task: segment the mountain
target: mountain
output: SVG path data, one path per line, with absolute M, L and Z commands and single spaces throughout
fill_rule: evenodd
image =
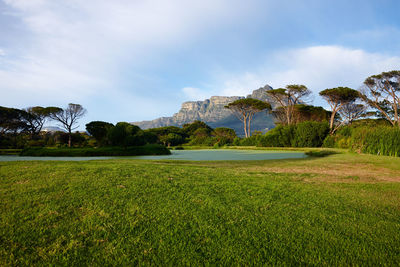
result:
M 43 127 L 41 131 L 46 132 L 67 132 L 63 129 L 55 126 L 46 126 L 48 127 Z
M 198 120 L 203 121 L 213 128 L 220 127 L 226 127 L 234 129 L 238 135 L 244 135 L 243 124 L 238 118 L 234 116 L 230 110 L 223 107 L 238 99 L 246 98 L 243 96 L 212 96 L 211 98 L 203 101 L 192 101 L 184 102 L 180 110 L 171 117 L 162 117 L 151 121 L 133 122 L 132 124 L 136 125 L 143 129 L 156 128 L 166 126 L 180 126 Z M 264 111 L 255 115 L 252 121 L 252 130 L 264 131 L 274 127 L 273 118 Z M 265 86 L 253 91 L 247 98 L 253 98 L 265 101 L 270 101 L 266 91 L 273 89 L 268 85 Z

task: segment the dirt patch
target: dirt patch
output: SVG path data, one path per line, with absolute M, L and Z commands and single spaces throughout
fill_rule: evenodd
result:
M 400 182 L 400 173 L 397 171 L 382 167 L 378 167 L 370 164 L 327 164 L 323 166 L 307 166 L 306 161 L 304 166 L 292 166 L 288 167 L 284 166 L 274 167 L 276 166 L 259 166 L 251 169 L 253 170 L 277 173 L 284 173 L 313 174 L 312 179 L 304 179 L 304 181 L 312 181 L 341 182 Z

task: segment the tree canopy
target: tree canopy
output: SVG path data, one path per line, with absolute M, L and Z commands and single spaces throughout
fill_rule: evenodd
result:
M 330 128 L 331 132 L 334 132 L 335 128 L 334 127 L 334 123 L 335 117 L 337 113 L 343 106 L 347 104 L 355 101 L 359 96 L 359 92 L 356 90 L 352 89 L 348 87 L 338 87 L 334 88 L 326 89 L 319 93 L 328 103 L 330 105 L 331 109 Z
M 363 100 L 371 107 L 376 110 L 393 125 L 400 127 L 400 70 L 395 70 L 388 72 L 383 72 L 377 75 L 373 75 L 367 78 L 364 82 L 364 88 L 362 88 L 360 95 Z
M 306 97 L 312 93 L 305 85 L 298 85 L 288 85 L 284 88 L 273 89 L 266 92 L 271 97 L 274 102 L 276 107 L 281 109 L 285 117 L 284 123 L 288 125 L 293 123 L 294 107 L 301 102 L 304 102 Z
M 77 121 L 81 118 L 86 114 L 86 110 L 82 106 L 78 104 L 74 104 L 70 103 L 65 109 L 53 107 L 53 112 L 52 112 L 50 117 L 55 120 L 59 122 L 63 128 L 67 131 L 69 135 L 69 139 L 68 146 L 71 147 L 71 137 L 72 131 L 78 128 Z
M 259 112 L 266 109 L 271 110 L 271 104 L 257 99 L 249 98 L 243 98 L 245 99 L 240 99 L 230 103 L 224 107 L 231 110 L 235 116 L 243 122 L 245 135 L 247 137 L 251 136 L 251 121 L 254 115 Z
M 102 121 L 93 121 L 87 124 L 86 125 L 86 129 L 88 133 L 94 137 L 99 144 L 103 144 L 106 142 L 107 134 L 110 128 L 112 128 L 114 125 L 110 123 Z

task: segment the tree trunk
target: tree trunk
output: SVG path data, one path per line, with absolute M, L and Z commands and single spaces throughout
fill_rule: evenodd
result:
M 72 135 L 70 131 L 69 133 L 68 142 L 68 146 L 70 149 L 72 141 Z
M 330 119 L 330 128 L 332 131 L 333 127 L 334 119 L 335 113 L 334 115 L 333 111 Z
M 251 119 L 253 118 L 249 117 L 248 126 L 248 134 L 250 138 L 251 134 L 251 127 L 250 129 Z
M 247 138 L 248 137 L 247 128 L 247 119 L 244 115 L 243 119 L 244 117 L 243 123 L 244 121 L 244 127 L 245 137 Z

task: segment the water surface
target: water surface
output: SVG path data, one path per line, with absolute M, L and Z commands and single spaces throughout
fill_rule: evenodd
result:
M 206 149 L 202 150 L 171 150 L 172 155 L 149 156 L 135 156 L 113 157 L 39 157 L 23 157 L 7 155 L 0 156 L 0 161 L 30 161 L 34 160 L 45 161 L 53 160 L 60 161 L 78 161 L 93 160 L 116 159 L 136 159 L 159 160 L 179 160 L 202 161 L 232 160 L 261 160 L 284 159 L 288 159 L 303 158 L 307 157 L 304 152 L 292 151 L 266 150 L 245 150 L 223 149 Z

